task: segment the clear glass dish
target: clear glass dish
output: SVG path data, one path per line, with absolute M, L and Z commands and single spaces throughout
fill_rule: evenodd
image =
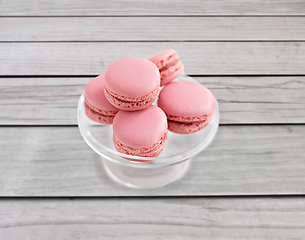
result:
M 139 157 L 127 155 L 117 152 L 114 147 L 112 140 L 112 125 L 106 125 L 97 123 L 89 119 L 85 113 L 84 102 L 84 96 L 82 95 L 79 100 L 78 105 L 77 116 L 79 129 L 82 136 L 86 142 L 102 159 L 104 167 L 111 178 L 124 185 L 130 187 L 147 189 L 163 186 L 174 181 L 183 175 L 187 169 L 191 159 L 206 148 L 211 143 L 215 136 L 219 125 L 219 110 L 217 100 L 216 101 L 214 116 L 209 124 L 203 129 L 195 133 L 183 135 L 168 132 L 168 139 L 165 147 L 162 153 L 157 157 Z M 185 75 L 178 78 L 183 80 L 196 81 L 188 76 Z

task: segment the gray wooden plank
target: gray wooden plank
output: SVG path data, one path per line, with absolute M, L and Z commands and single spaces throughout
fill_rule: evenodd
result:
M 305 103 L 304 99 L 305 93 L 305 77 L 194 77 L 197 81 L 209 88 L 218 100 L 220 107 L 220 124 L 261 123 L 305 123 Z M 7 125 L 73 125 L 77 124 L 76 114 L 77 104 L 80 96 L 84 90 L 85 85 L 92 79 L 90 78 L 3 78 L 0 81 L 0 125 Z
M 155 189 L 145 190 L 128 188 L 120 185 L 109 178 L 104 169 L 100 157 L 87 146 L 76 127 L 0 127 L 0 196 L 7 196 L 185 196 L 192 195 L 201 196 L 224 195 L 248 195 L 305 194 L 305 160 L 304 140 L 305 125 L 291 125 L 263 126 L 221 126 L 212 144 L 203 152 L 193 159 L 187 172 L 181 179 L 167 186 Z
M 180 54 L 181 60 L 184 64 L 186 73 L 196 75 L 218 75 L 257 74 L 305 74 L 305 42 L 98 42 L 74 43 L 68 42 L 64 43 L 60 42 L 52 43 L 28 43 L 0 43 L 0 74 L 13 76 L 20 75 L 97 75 L 105 71 L 112 62 L 124 57 L 137 57 L 144 58 L 154 53 L 167 49 L 173 48 Z
M 103 41 L 220 41 L 263 40 L 274 41 L 286 41 L 288 40 L 301 41 L 305 39 L 305 17 L 45 17 L 27 18 L 13 17 L 3 18 L 0 18 L 0 41 Z
M 167 199 L 78 199 L 74 200 L 62 199 L 41 199 L 28 200 L 4 199 L 0 200 L 1 205 L 0 212 L 0 234 L 3 239 L 113 239 L 232 239 L 302 239 L 305 233 L 305 203 L 304 198 L 287 198 L 189 198 Z
M 305 15 L 305 5 L 303 0 L 279 0 L 275 2 L 271 0 L 235 0 L 227 1 L 223 0 L 207 1 L 194 0 L 186 1 L 178 0 L 180 1 L 163 1 L 159 0 L 155 1 L 151 1 L 147 0 L 143 1 L 132 0 L 128 1 L 121 1 L 117 0 L 113 1 L 81 0 L 77 0 L 72 3 L 68 0 L 58 0 L 50 2 L 39 0 L 33 0 L 30 5 L 22 4 L 18 1 L 0 1 L 0 16 L 74 16 L 91 15 L 89 16 L 114 15 Z

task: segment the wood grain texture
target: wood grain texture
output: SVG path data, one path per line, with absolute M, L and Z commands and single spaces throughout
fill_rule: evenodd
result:
M 175 1 L 163 1 L 159 0 L 155 1 L 151 1 L 147 0 L 143 1 L 134 0 L 124 1 L 117 0 L 113 1 L 83 0 L 72 1 L 66 0 L 58 0 L 49 2 L 41 0 L 35 0 L 31 2 L 31 6 L 26 4 L 22 4 L 17 0 L 10 1 L 0 1 L 0 16 L 79 16 L 86 15 L 90 16 L 117 15 L 200 15 L 305 15 L 305 3 L 301 0 L 279 0 L 275 2 L 271 0 L 233 0 L 227 1 L 223 0 L 207 1 L 194 0 L 186 1 L 181 0 Z
M 305 202 L 303 198 L 205 198 L 151 199 L 92 199 L 60 200 L 56 199 L 30 200 L 18 200 L 4 199 L 0 201 L 1 206 L 0 213 L 0 235 L 5 239 L 115 239 L 232 239 L 302 239 L 305 233 Z
M 0 41 L 103 41 L 240 41 L 245 40 L 249 41 L 253 40 L 265 41 L 286 41 L 290 40 L 299 41 L 305 40 L 305 17 L 46 17 L 26 18 L 14 17 L 2 18 L 0 20 Z
M 0 74 L 14 76 L 21 75 L 97 75 L 103 73 L 115 61 L 121 58 L 133 56 L 143 58 L 160 51 L 173 48 L 179 53 L 181 60 L 184 64 L 186 73 L 194 75 L 211 75 L 268 74 L 305 74 L 305 42 L 125 42 L 73 43 L 68 42 L 64 43 L 0 43 Z
M 304 159 L 305 153 L 304 144 L 305 125 L 293 126 L 286 125 L 274 126 L 261 126 L 221 126 L 212 144 L 203 152 L 193 159 L 187 173 L 179 180 L 165 187 L 148 190 L 131 189 L 120 185 L 109 178 L 104 169 L 100 157 L 87 146 L 81 136 L 77 127 L 0 127 L 0 196 L 183 196 L 194 195 L 198 196 L 223 195 L 249 195 L 290 194 L 305 194 L 305 164 Z
M 196 80 L 210 89 L 217 99 L 220 105 L 220 124 L 261 123 L 305 123 L 305 103 L 304 99 L 305 93 L 305 77 L 195 77 Z M 90 78 L 3 78 L 0 81 L 0 125 L 7 125 L 73 125 L 77 124 L 76 116 L 77 104 L 80 96 L 83 92 L 86 84 L 92 79 Z

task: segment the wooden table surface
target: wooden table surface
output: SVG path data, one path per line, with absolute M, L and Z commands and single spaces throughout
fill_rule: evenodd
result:
M 305 233 L 305 12 L 305 0 L 232 0 L 202 1 L 198 0 L 180 1 L 135 1 L 59 0 L 49 1 L 35 0 L 29 1 L 0 1 L 0 195 L 5 198 L 0 198 L 0 239 L 304 239 Z M 220 107 L 220 127 L 215 139 L 209 147 L 192 160 L 190 168 L 181 179 L 164 187 L 148 190 L 131 189 L 120 185 L 110 179 L 103 168 L 100 158 L 83 140 L 77 127 L 76 114 L 77 102 L 89 80 L 105 71 L 112 62 L 120 58 L 133 56 L 142 58 L 169 48 L 176 49 L 185 67 L 185 73 L 195 78 L 210 89 L 218 100 Z

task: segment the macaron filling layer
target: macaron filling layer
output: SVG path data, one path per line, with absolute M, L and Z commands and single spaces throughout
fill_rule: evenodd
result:
M 206 121 L 209 117 L 210 114 L 197 117 L 187 117 L 177 116 L 166 114 L 168 120 L 179 122 L 188 123 L 203 121 Z
M 166 131 L 162 137 L 161 137 L 159 141 L 150 147 L 144 148 L 135 148 L 125 145 L 119 141 L 118 140 L 115 136 L 114 134 L 113 136 L 113 141 L 114 145 L 117 150 L 118 151 L 125 154 L 130 155 L 142 157 L 156 157 L 161 153 L 165 146 L 167 138 L 167 133 Z
M 124 96 L 117 94 L 110 90 L 105 86 L 104 88 L 104 92 L 106 97 L 111 104 L 121 109 L 127 110 L 136 108 L 136 110 L 144 108 L 149 105 L 153 103 L 156 99 L 160 90 L 160 86 L 158 85 L 152 92 L 144 96 L 135 98 Z

